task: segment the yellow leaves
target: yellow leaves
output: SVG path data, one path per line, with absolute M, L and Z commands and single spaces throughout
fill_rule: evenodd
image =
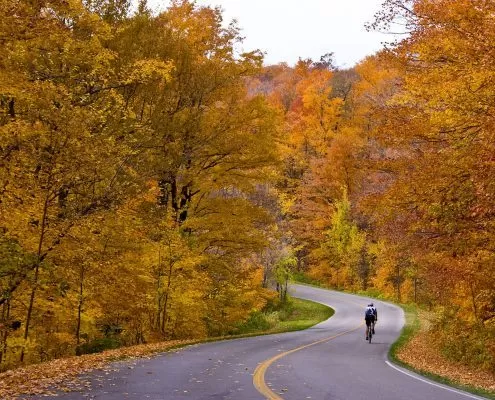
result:
M 200 336 L 229 330 L 251 310 L 261 308 L 271 295 L 259 286 L 262 279 L 260 264 L 250 261 L 254 254 L 266 249 L 270 236 L 280 235 L 271 214 L 279 212 L 273 189 L 266 185 L 275 179 L 278 153 L 273 144 L 278 137 L 279 115 L 264 98 L 245 91 L 245 77 L 256 73 L 261 64 L 261 54 L 253 51 L 234 58 L 234 48 L 240 39 L 237 27 L 221 28 L 221 11 L 197 6 L 189 2 L 174 2 L 173 7 L 159 16 L 141 15 L 114 19 L 85 10 L 79 0 L 53 4 L 53 17 L 33 12 L 18 25 L 19 36 L 7 35 L 10 41 L 0 65 L 1 128 L 0 157 L 6 168 L 0 171 L 2 194 L 0 225 L 10 237 L 17 238 L 23 250 L 43 259 L 36 280 L 30 270 L 15 290 L 16 302 L 11 312 L 24 321 L 25 310 L 18 304 L 29 304 L 31 281 L 37 289 L 32 316 L 30 336 L 50 357 L 73 352 L 75 337 L 88 342 L 115 328 L 123 342 L 131 343 L 170 336 Z M 311 151 L 326 152 L 318 137 L 322 131 L 330 141 L 343 101 L 332 97 L 329 71 L 302 71 L 298 105 L 302 112 L 295 118 L 298 132 L 310 140 Z M 286 213 L 294 203 L 292 193 L 281 200 Z M 32 360 L 44 353 L 28 349 Z M 16 346 L 19 331 L 6 343 Z M 31 37 L 19 35 L 26 29 Z
M 295 205 L 295 200 L 293 196 L 287 193 L 280 193 L 279 198 L 279 202 L 281 210 L 282 215 L 287 215 Z
M 330 94 L 332 89 L 330 83 L 332 75 L 331 71 L 322 71 L 316 70 L 309 74 L 304 80 L 299 83 L 298 88 L 301 93 L 304 107 L 309 110 L 316 110 L 324 105 L 327 101 L 331 101 Z
M 309 74 L 297 84 L 297 89 L 301 99 L 302 107 L 300 111 L 300 115 L 295 115 L 299 120 L 295 120 L 296 125 L 293 130 L 293 138 L 289 140 L 297 143 L 298 148 L 310 147 L 315 149 L 318 154 L 324 154 L 326 147 L 338 122 L 343 102 L 340 98 L 331 96 L 332 90 L 330 83 L 332 73 L 327 70 L 316 70 L 307 73 Z
M 171 74 L 174 68 L 172 62 L 167 62 L 156 59 L 149 59 L 147 60 L 138 60 L 130 67 L 130 71 L 125 81 L 126 84 L 137 83 L 150 83 L 154 81 L 163 81 L 168 82 L 171 78 Z

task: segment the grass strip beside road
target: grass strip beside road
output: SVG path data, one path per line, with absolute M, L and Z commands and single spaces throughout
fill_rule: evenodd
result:
M 416 306 L 405 305 L 401 305 L 404 312 L 405 318 L 405 324 L 401 332 L 399 337 L 392 345 L 389 350 L 389 359 L 398 365 L 408 369 L 412 369 L 409 365 L 401 360 L 398 356 L 399 351 L 413 338 L 420 328 L 420 324 Z
M 328 319 L 334 314 L 334 310 L 327 306 L 312 301 L 295 298 L 289 298 L 286 302 L 278 303 L 274 306 L 268 307 L 262 312 L 253 313 L 247 321 L 239 326 L 236 333 L 243 335 L 270 334 L 294 331 L 306 329 Z

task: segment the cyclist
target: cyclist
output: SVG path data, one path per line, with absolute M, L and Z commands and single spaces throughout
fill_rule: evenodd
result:
M 374 331 L 374 327 L 375 323 L 377 320 L 377 310 L 374 306 L 373 303 L 369 303 L 365 311 L 366 332 L 366 340 L 368 340 L 368 330 L 370 326 L 373 334 L 375 333 Z
M 370 303 L 369 306 L 373 309 L 374 315 L 374 319 L 372 323 L 372 334 L 375 334 L 375 325 L 378 319 L 377 308 L 372 304 L 374 303 Z

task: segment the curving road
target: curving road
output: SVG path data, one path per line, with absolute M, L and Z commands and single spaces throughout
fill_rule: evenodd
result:
M 365 399 L 396 400 L 453 400 L 482 399 L 476 396 L 432 382 L 391 365 L 387 360 L 387 350 L 398 336 L 403 323 L 403 314 L 400 308 L 375 300 L 380 318 L 371 345 L 364 339 L 363 315 L 368 299 L 338 292 L 293 284 L 291 291 L 294 296 L 319 302 L 331 306 L 336 312 L 332 318 L 304 331 L 209 343 L 192 346 L 151 358 L 111 364 L 110 371 L 98 371 L 86 377 L 91 381 L 91 389 L 81 393 L 60 394 L 57 398 L 68 399 L 116 399 L 185 400 L 227 399 L 244 400 L 271 399 L 356 400 Z

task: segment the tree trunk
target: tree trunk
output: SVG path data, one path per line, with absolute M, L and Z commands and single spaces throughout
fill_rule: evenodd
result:
M 35 270 L 33 282 L 25 324 L 24 339 L 24 343 L 21 350 L 20 362 L 22 363 L 24 361 L 25 349 L 25 342 L 27 341 L 29 334 L 29 326 L 31 321 L 34 302 L 38 284 L 40 266 L 42 261 L 42 252 L 46 228 L 46 223 L 50 193 L 47 192 L 44 203 L 43 212 L 41 220 L 41 230 L 38 245 L 37 256 L 37 260 L 35 266 Z
M 474 285 L 472 281 L 471 280 L 469 284 L 470 286 L 470 292 L 473 310 L 473 312 L 475 319 L 476 323 L 479 324 L 478 308 L 476 302 L 475 294 Z
M 83 303 L 84 278 L 85 269 L 83 264 L 81 264 L 80 267 L 80 284 L 79 291 L 78 312 L 77 320 L 76 335 L 77 343 L 79 346 L 80 342 L 80 336 L 81 320 Z
M 15 106 L 15 101 L 13 97 L 12 99 L 10 99 L 8 106 L 9 111 L 9 115 L 12 120 L 14 120 L 16 119 Z
M 162 271 L 161 267 L 162 265 L 161 253 L 159 250 L 159 258 L 157 267 L 156 272 L 157 285 L 156 288 L 156 314 L 154 322 L 154 327 L 157 332 L 160 328 L 160 321 L 162 310 L 162 302 L 163 296 L 160 292 L 161 287 Z
M 155 319 L 154 324 L 156 330 L 160 329 L 160 325 L 162 309 L 162 297 L 164 297 L 160 294 L 161 282 L 161 275 L 159 275 L 157 279 L 157 286 L 156 291 L 157 295 L 156 304 L 157 309 L 156 310 L 156 315 Z
M 397 272 L 396 277 L 396 282 L 397 296 L 397 300 L 400 304 L 401 300 L 401 284 L 400 269 L 400 265 L 397 265 L 396 272 Z
M 284 302 L 285 302 L 287 298 L 288 286 L 288 277 L 287 275 L 285 281 L 284 296 Z
M 0 354 L 0 363 L 1 365 L 4 360 L 6 360 L 6 356 L 8 347 L 7 343 L 8 335 L 8 328 L 7 324 L 10 317 L 10 300 L 8 300 L 3 304 L 2 315 L 2 322 L 4 322 L 4 332 L 2 332 L 2 338 Z
M 418 278 L 416 277 L 414 277 L 414 303 L 417 304 L 417 292 Z
M 167 309 L 171 284 L 171 282 L 173 267 L 174 263 L 170 261 L 167 282 L 167 287 L 164 302 L 162 320 L 161 330 L 162 334 L 165 334 L 165 329 L 167 313 Z
M 262 283 L 262 287 L 265 288 L 267 287 L 267 283 L 268 273 L 266 267 L 263 270 L 263 276 Z

